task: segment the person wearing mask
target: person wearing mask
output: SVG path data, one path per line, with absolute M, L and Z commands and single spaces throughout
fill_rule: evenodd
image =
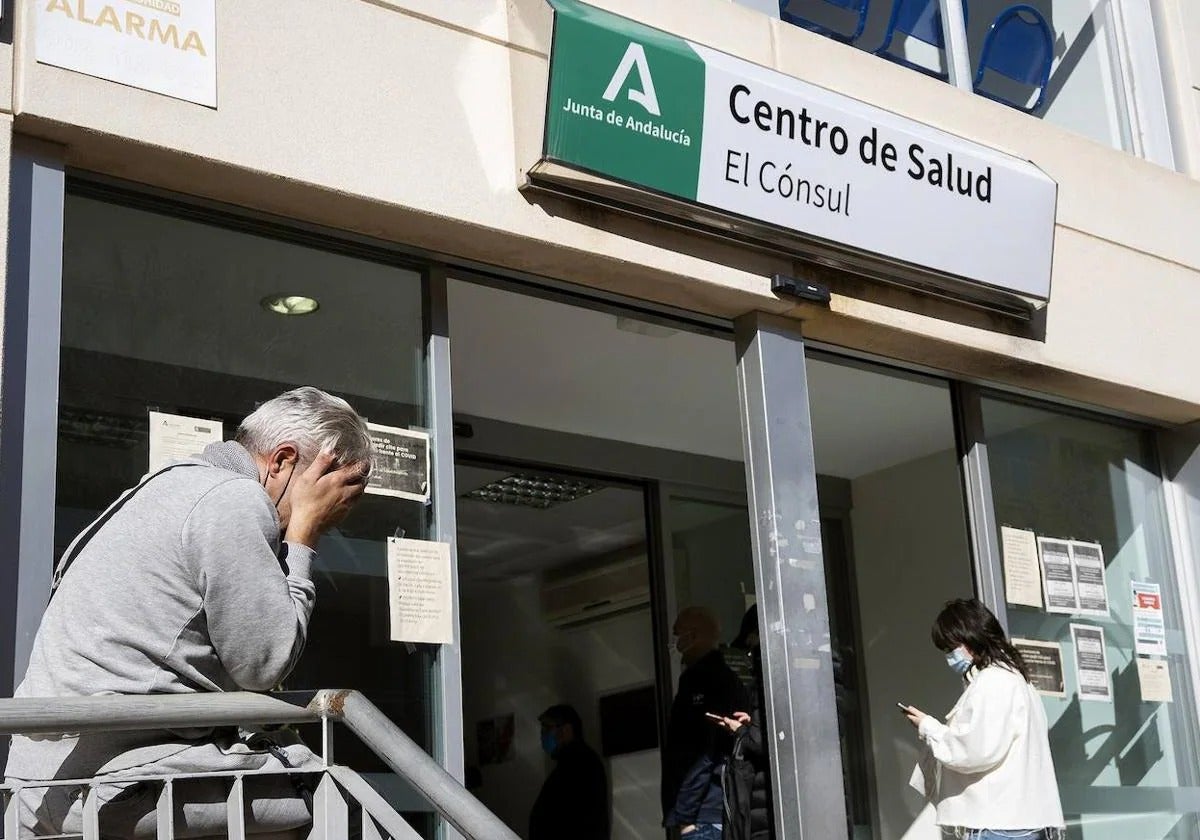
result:
M 300 387 L 266 401 L 242 421 L 233 440 L 210 444 L 203 453 L 157 470 L 121 496 L 71 544 L 55 572 L 55 581 L 17 698 L 57 698 L 269 690 L 287 677 L 303 652 L 316 596 L 311 571 L 322 536 L 340 523 L 362 496 L 368 480 L 374 450 L 365 421 L 346 401 L 312 387 Z M 244 739 L 233 729 L 118 731 L 53 736 L 13 736 L 5 775 L 12 783 L 99 777 L 96 794 L 105 836 L 152 836 L 156 825 L 157 786 L 125 778 L 213 771 L 319 769 L 322 763 L 303 743 L 280 743 L 282 735 Z M 306 793 L 285 776 L 247 777 L 248 834 L 288 831 L 311 821 Z M 16 804 L 23 837 L 82 833 L 84 801 L 73 787 L 29 788 Z M 227 836 L 227 789 L 216 780 L 197 779 L 177 784 L 176 817 L 193 836 Z
M 555 761 L 555 766 L 545 781 L 532 809 L 530 819 L 529 840 L 610 840 L 610 821 L 607 778 L 601 759 L 584 740 L 582 723 L 578 713 L 571 705 L 559 704 L 546 709 L 539 717 L 542 749 Z
M 762 730 L 764 702 L 757 604 L 744 614 L 738 635 L 731 643 L 730 649 L 744 654 L 749 663 L 752 682 L 747 692 L 750 706 L 727 717 L 714 719 L 714 723 L 733 735 L 734 740 L 723 778 L 725 809 L 724 840 L 773 840 L 774 836 L 768 753 Z
M 943 722 L 909 705 L 900 708 L 917 729 L 926 752 L 913 774 L 912 785 L 935 803 L 938 826 L 964 840 L 1059 840 L 1065 828 L 1048 738 L 1047 721 L 1042 701 L 1030 683 L 1027 667 L 993 614 L 978 599 L 961 599 L 948 602 L 932 626 L 932 642 L 945 653 L 948 666 L 963 678 L 964 692 Z
M 681 610 L 673 625 L 674 645 L 684 668 L 672 706 L 662 756 L 662 801 L 665 826 L 678 829 L 680 836 L 689 840 L 720 840 L 724 820 L 723 769 L 732 745 L 732 738 L 713 724 L 714 719 L 729 717 L 736 711 L 747 709 L 746 691 L 719 651 L 720 627 L 715 614 L 705 607 L 692 606 Z

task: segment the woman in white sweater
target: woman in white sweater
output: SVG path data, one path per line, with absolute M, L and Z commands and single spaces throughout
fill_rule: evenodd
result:
M 936 804 L 937 822 L 947 834 L 969 840 L 1055 840 L 1063 835 L 1064 822 L 1048 740 L 1047 721 L 1041 699 L 1029 683 L 1027 667 L 992 613 L 976 598 L 950 601 L 938 616 L 932 630 L 933 644 L 945 653 L 948 666 L 963 677 L 965 689 L 944 723 L 911 706 L 902 710 L 917 729 L 926 750 L 914 774 L 912 783 Z

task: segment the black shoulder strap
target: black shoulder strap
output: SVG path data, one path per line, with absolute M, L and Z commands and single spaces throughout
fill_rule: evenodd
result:
M 175 468 L 193 466 L 201 466 L 201 464 L 184 462 L 173 464 L 146 476 L 139 484 L 126 491 L 115 501 L 95 520 L 73 540 L 60 560 L 53 575 L 50 596 L 51 601 L 65 574 L 80 552 L 102 527 L 140 490 L 155 478 Z

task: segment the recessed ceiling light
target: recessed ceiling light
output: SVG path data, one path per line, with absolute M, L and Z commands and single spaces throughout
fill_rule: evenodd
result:
M 465 494 L 465 498 L 479 501 L 545 509 L 589 495 L 599 489 L 599 485 L 581 481 L 526 474 L 515 474 L 493 482 Z
M 261 304 L 267 311 L 282 315 L 306 315 L 317 311 L 319 307 L 318 301 L 310 297 L 295 295 L 271 295 L 262 299 Z

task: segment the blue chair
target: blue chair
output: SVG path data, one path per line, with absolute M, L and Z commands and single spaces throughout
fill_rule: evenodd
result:
M 1029 5 L 1021 4 L 1012 6 L 1000 12 L 990 26 L 983 45 L 978 69 L 974 81 L 975 92 L 1028 113 L 1035 113 L 1044 102 L 1054 55 L 1054 34 L 1041 12 Z M 988 70 L 1037 90 L 1037 100 L 1030 106 L 983 90 L 981 85 Z
M 875 54 L 901 65 L 946 81 L 948 73 L 923 66 L 910 61 L 902 55 L 891 52 L 890 48 L 893 40 L 898 34 L 913 38 L 945 51 L 945 38 L 938 0 L 893 0 L 891 13 L 883 42 Z M 964 22 L 968 14 L 967 2 L 963 0 Z
M 781 20 L 805 29 L 845 43 L 852 43 L 860 37 L 866 24 L 870 0 L 819 0 L 825 4 L 857 14 L 857 23 L 852 33 L 848 34 L 835 31 L 825 26 L 801 17 L 787 9 L 791 0 L 779 0 L 779 10 Z

